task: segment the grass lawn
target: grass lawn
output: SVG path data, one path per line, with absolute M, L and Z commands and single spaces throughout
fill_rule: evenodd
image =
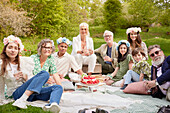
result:
M 168 35 L 165 33 L 170 31 L 170 27 L 155 27 L 149 29 L 149 32 L 144 32 L 140 33 L 141 35 L 142 40 L 146 43 L 147 47 L 150 45 L 157 44 L 159 44 L 164 52 L 166 56 L 170 55 L 170 35 Z M 37 113 L 43 113 L 44 111 L 40 108 L 39 108 L 28 106 L 28 109 L 24 110 L 21 110 L 17 108 L 12 106 L 11 103 L 6 105 L 0 106 L 0 113 Z M 103 37 L 103 33 L 105 29 L 101 26 L 96 26 L 98 27 L 90 27 L 90 32 L 94 42 L 94 47 L 95 49 L 101 46 L 101 44 L 105 43 Z M 27 56 L 31 54 L 35 54 L 36 52 L 37 45 L 38 43 L 41 39 L 34 37 L 25 38 L 27 37 L 21 39 L 24 45 L 26 50 L 31 50 L 31 53 L 27 52 L 21 54 L 23 54 L 27 55 Z M 126 29 L 118 29 L 116 33 L 114 35 L 114 41 L 117 42 L 120 40 L 124 39 L 125 41 L 127 38 L 126 33 Z M 3 47 L 2 38 L 1 40 L 0 45 L 0 47 L 1 52 Z M 72 47 L 69 47 L 68 49 L 68 53 L 71 53 L 72 49 Z M 50 38 L 55 41 L 54 42 L 57 49 L 57 47 L 56 40 L 55 38 Z M 72 37 L 69 37 L 70 40 L 72 40 Z M 150 60 L 150 58 L 148 62 L 151 64 Z M 159 37 L 160 38 L 155 38 L 155 37 Z M 56 52 L 57 50 L 56 48 Z M 78 32 L 77 33 L 78 35 Z

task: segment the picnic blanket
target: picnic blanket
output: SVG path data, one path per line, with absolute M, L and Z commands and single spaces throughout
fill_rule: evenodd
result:
M 170 103 L 164 99 L 161 99 L 153 98 L 149 95 L 140 95 L 130 94 L 126 94 L 121 91 L 119 87 L 106 86 L 106 93 L 102 92 L 100 92 L 100 88 L 98 89 L 99 91 L 91 93 L 92 92 L 79 91 L 63 93 L 60 103 L 61 110 L 60 113 L 79 113 L 77 112 L 81 109 L 87 108 L 93 110 L 94 110 L 97 108 L 101 108 L 106 110 L 110 112 L 111 113 L 134 113 L 138 112 L 143 113 L 155 113 L 159 109 L 157 106 L 169 105 Z M 29 105 L 38 107 L 42 107 L 48 102 L 40 101 L 36 101 L 32 102 L 28 102 L 27 105 Z

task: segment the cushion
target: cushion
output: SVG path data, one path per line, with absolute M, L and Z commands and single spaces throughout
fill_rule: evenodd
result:
M 64 88 L 65 92 L 67 90 L 74 90 L 74 86 L 73 86 L 72 82 L 68 81 L 62 81 L 61 83 Z
M 137 94 L 143 94 L 148 95 L 149 93 L 148 89 L 146 89 L 144 81 L 140 81 L 138 82 L 134 82 L 129 84 L 123 91 L 124 93 Z

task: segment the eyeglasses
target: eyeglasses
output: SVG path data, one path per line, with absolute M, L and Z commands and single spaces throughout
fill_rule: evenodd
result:
M 48 49 L 52 50 L 52 47 L 47 47 L 43 46 L 41 47 L 47 50 L 47 49 L 50 50 Z
M 155 51 L 154 53 L 150 54 L 150 57 L 155 57 L 153 56 L 158 55 L 161 50 L 157 50 L 159 51 Z
M 113 35 L 105 35 L 104 38 L 111 37 Z
M 82 28 L 81 30 L 86 30 L 84 31 L 88 30 L 86 28 L 84 29 Z

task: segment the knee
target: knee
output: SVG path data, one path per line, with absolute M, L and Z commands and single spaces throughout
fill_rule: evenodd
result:
M 62 94 L 63 92 L 63 87 L 60 85 L 54 85 L 53 88 L 54 86 L 53 90 L 57 90 L 61 92 Z
M 93 54 L 91 56 L 90 54 L 90 59 L 97 61 L 96 60 L 96 56 L 97 55 Z
M 128 70 L 127 73 L 130 74 L 132 73 L 132 70 Z

